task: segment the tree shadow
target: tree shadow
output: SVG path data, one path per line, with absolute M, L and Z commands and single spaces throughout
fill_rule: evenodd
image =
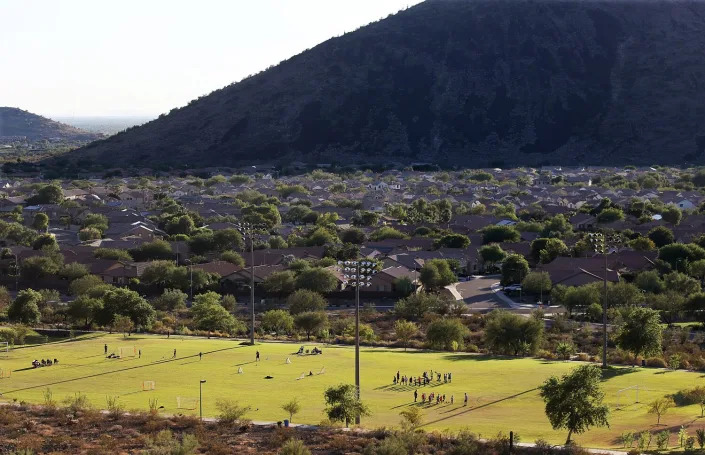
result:
M 628 367 L 610 367 L 601 371 L 602 375 L 602 380 L 603 382 L 613 378 L 640 371 L 636 368 Z

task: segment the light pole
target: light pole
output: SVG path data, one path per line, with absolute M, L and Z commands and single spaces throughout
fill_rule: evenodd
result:
M 608 295 L 607 280 L 608 267 L 607 266 L 607 256 L 612 248 L 616 247 L 620 243 L 619 236 L 615 235 L 608 235 L 601 233 L 589 233 L 588 236 L 591 244 L 595 252 L 603 255 L 604 261 L 603 292 L 604 292 L 603 301 L 603 343 L 602 364 L 602 368 L 607 368 L 607 346 L 608 342 L 607 333 L 607 299 Z
M 359 336 L 360 314 L 360 288 L 364 286 L 367 287 L 371 286 L 371 279 L 373 275 L 377 273 L 377 263 L 370 261 L 339 261 L 338 264 L 343 267 L 344 275 L 343 286 L 351 286 L 355 288 L 355 300 L 356 304 L 355 315 L 355 379 L 356 397 L 359 402 L 360 398 L 360 361 L 359 357 L 360 349 Z M 356 415 L 355 423 L 360 425 L 360 415 Z
M 20 271 L 19 269 L 18 260 L 17 254 L 11 253 L 11 254 L 14 258 L 15 263 L 14 264 L 14 269 L 13 274 L 15 278 L 15 292 L 18 292 L 18 283 Z
M 235 225 L 244 237 L 249 237 L 250 245 L 250 271 L 251 275 L 250 282 L 250 289 L 251 321 L 251 330 L 250 337 L 251 345 L 255 345 L 255 304 L 254 259 L 254 243 L 253 230 L 256 228 L 262 228 L 263 226 L 250 223 L 240 223 Z
M 203 416 L 202 409 L 202 386 L 205 382 L 206 384 L 206 380 L 200 380 L 199 385 L 199 408 L 200 420 L 202 421 Z

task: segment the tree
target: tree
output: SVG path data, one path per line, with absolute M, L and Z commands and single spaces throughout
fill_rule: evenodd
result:
M 285 412 L 289 413 L 290 417 L 289 421 L 293 423 L 293 416 L 301 411 L 301 406 L 297 398 L 294 398 L 282 405 L 281 407 Z
M 545 264 L 551 262 L 557 257 L 568 253 L 569 249 L 562 240 L 555 238 L 548 238 L 544 239 L 537 239 L 532 242 L 531 246 L 532 250 L 532 254 L 534 254 L 534 250 L 538 248 L 537 254 L 536 258 L 540 260 L 540 262 Z
M 165 229 L 168 234 L 173 235 L 179 234 L 190 235 L 194 231 L 196 227 L 194 221 L 189 215 L 185 214 L 177 218 L 170 220 L 167 224 Z
M 607 308 L 613 308 L 619 306 L 634 306 L 641 305 L 644 301 L 644 293 L 634 284 L 624 281 L 620 281 L 616 283 L 608 283 L 607 302 Z M 600 295 L 604 301 L 604 292 Z
M 98 313 L 99 313 L 103 306 L 102 301 L 99 299 L 90 297 L 85 295 L 81 295 L 68 304 L 67 313 L 72 320 L 77 321 L 82 320 L 87 328 L 90 326 Z
M 666 290 L 680 293 L 683 295 L 688 295 L 700 292 L 701 288 L 700 281 L 694 279 L 682 273 L 676 272 L 672 272 L 664 275 L 664 283 Z
M 299 289 L 288 297 L 287 302 L 290 313 L 294 315 L 305 312 L 316 312 L 325 310 L 328 303 L 322 295 L 316 292 L 305 289 Z
M 163 290 L 162 294 L 153 302 L 156 309 L 167 311 L 172 311 L 186 307 L 187 294 L 179 289 L 167 289 L 169 288 Z
M 245 261 L 241 255 L 235 251 L 231 250 L 226 250 L 220 254 L 220 259 L 240 267 L 245 267 Z
M 628 242 L 628 246 L 636 251 L 652 251 L 656 249 L 656 245 L 650 238 L 646 237 L 639 237 Z
M 127 261 L 132 261 L 133 259 L 129 252 L 127 251 L 115 248 L 96 248 L 94 251 L 94 257 L 103 259 L 107 259 Z
M 565 292 L 562 298 L 562 304 L 570 314 L 577 309 L 584 309 L 595 303 L 599 304 L 602 298 L 602 294 L 597 286 L 590 284 L 576 287 L 568 287 Z
M 441 259 L 434 259 L 425 262 L 419 274 L 419 279 L 426 289 L 433 291 L 453 283 L 458 280 L 455 274 L 452 270 L 447 260 Z
M 677 225 L 680 224 L 682 217 L 682 212 L 677 206 L 670 204 L 661 213 L 663 220 L 673 225 Z
M 657 226 L 649 231 L 647 235 L 649 239 L 653 241 L 655 245 L 659 248 L 669 244 L 673 243 L 675 239 L 672 231 L 664 226 Z
M 309 234 L 306 242 L 308 246 L 322 246 L 328 244 L 336 243 L 338 241 L 337 237 L 327 229 L 320 226 Z
M 494 310 L 486 317 L 485 330 L 485 341 L 491 351 L 502 354 L 519 355 L 523 355 L 536 352 L 543 338 L 544 325 L 543 321 L 534 317 L 524 318 L 516 314 L 510 313 L 504 310 Z
M 89 274 L 88 268 L 84 265 L 77 262 L 73 262 L 68 264 L 64 264 L 61 268 L 59 272 L 59 276 L 71 282 Z
M 326 414 L 331 421 L 344 422 L 346 428 L 351 421 L 355 421 L 357 417 L 362 417 L 370 414 L 368 407 L 358 399 L 355 386 L 348 384 L 343 384 L 336 386 L 331 386 L 325 390 L 324 395 L 326 406 Z
M 705 259 L 705 249 L 704 249 L 696 244 L 671 243 L 660 248 L 658 256 L 659 259 L 669 263 L 673 269 L 684 271 L 686 270 L 689 262 L 691 262 Z
M 334 291 L 338 286 L 338 279 L 331 271 L 322 268 L 314 267 L 303 271 L 297 276 L 295 281 L 297 289 L 305 289 L 323 294 Z
M 670 291 L 662 294 L 649 294 L 647 299 L 648 301 L 649 307 L 659 312 L 664 323 L 669 324 L 669 325 L 676 321 L 682 314 L 693 302 L 689 301 L 687 307 L 685 298 L 679 293 Z M 704 317 L 699 312 L 694 314 L 695 319 Z M 696 294 L 689 298 L 693 298 Z
M 409 407 L 402 410 L 399 414 L 402 419 L 401 425 L 403 429 L 408 430 L 414 430 L 420 426 L 423 422 L 423 415 L 421 409 L 418 407 Z
M 352 221 L 353 225 L 358 226 L 374 226 L 378 224 L 379 220 L 379 215 L 373 212 L 361 210 L 353 212 Z
M 262 325 L 263 329 L 269 332 L 274 332 L 277 336 L 281 333 L 289 333 L 293 330 L 294 320 L 292 316 L 285 310 L 270 310 L 262 314 Z
M 705 280 L 705 260 L 701 259 L 700 260 L 696 260 L 688 264 L 688 274 L 692 277 L 697 279 L 701 281 Z
M 195 327 L 202 330 L 213 331 L 218 331 L 230 334 L 240 333 L 246 331 L 245 325 L 229 313 L 220 303 L 219 298 L 214 302 L 212 296 L 200 294 L 197 298 L 203 296 L 200 300 L 195 300 L 191 308 L 191 312 Z
M 244 242 L 240 232 L 232 228 L 225 228 L 227 229 L 218 230 L 213 233 L 213 249 L 220 252 L 231 250 L 242 250 L 244 247 Z
M 75 296 L 86 294 L 93 288 L 106 285 L 106 283 L 99 277 L 95 275 L 87 275 L 77 279 L 72 282 L 69 287 L 70 293 Z
M 155 315 L 155 311 L 150 304 L 136 292 L 125 288 L 112 288 L 105 292 L 102 297 L 103 303 L 103 307 L 98 316 L 98 321 L 104 325 L 112 325 L 116 315 L 128 316 L 136 326 L 143 327 L 150 327 Z
M 413 294 L 396 302 L 394 309 L 395 314 L 397 317 L 409 320 L 419 320 L 423 318 L 426 313 L 440 313 L 445 308 L 449 306 L 449 302 L 437 295 L 421 292 L 422 293 Z
M 516 283 L 520 283 L 529 272 L 529 265 L 525 258 L 521 255 L 515 254 L 510 254 L 504 261 L 502 265 L 502 273 L 501 284 L 506 286 L 507 285 Z
M 545 412 L 554 430 L 567 429 L 568 433 L 566 445 L 570 443 L 571 436 L 574 432 L 579 434 L 588 430 L 590 426 L 608 426 L 608 407 L 602 404 L 604 393 L 600 388 L 601 374 L 600 369 L 594 365 L 582 365 L 560 379 L 554 376 L 549 378 L 539 387 L 541 396 L 546 404 Z
M 638 288 L 646 292 L 658 294 L 664 291 L 665 285 L 656 271 L 644 271 L 637 275 L 634 282 Z
M 619 327 L 615 341 L 620 348 L 633 353 L 635 361 L 640 354 L 648 355 L 659 351 L 661 347 L 662 329 L 660 323 L 660 317 L 658 312 L 650 308 L 634 307 L 629 308 L 622 312 L 623 323 Z
M 498 244 L 483 245 L 478 251 L 483 263 L 492 266 L 497 263 L 503 261 L 507 255 Z
M 464 339 L 469 333 L 469 331 L 459 318 L 440 318 L 433 321 L 427 326 L 426 337 L 429 347 L 433 349 L 453 351 L 464 348 Z
M 624 215 L 621 209 L 617 207 L 609 207 L 604 209 L 598 214 L 596 218 L 598 223 L 610 223 L 622 220 L 624 219 Z
M 350 228 L 341 232 L 339 236 L 341 241 L 344 243 L 349 243 L 358 245 L 363 244 L 366 238 L 365 233 L 361 229 L 355 228 Z
M 39 307 L 42 297 L 40 293 L 31 289 L 20 290 L 17 296 L 8 308 L 7 313 L 8 318 L 12 321 L 28 325 L 36 324 L 40 321 L 41 315 Z
M 295 276 L 293 272 L 288 270 L 280 271 L 274 272 L 265 278 L 263 285 L 264 288 L 267 293 L 278 295 L 279 297 L 283 297 L 292 293 L 296 290 Z
M 384 226 L 374 231 L 370 234 L 370 240 L 377 242 L 388 239 L 406 239 L 409 237 L 402 232 L 398 230 L 388 226 Z
M 127 338 L 127 334 L 131 333 L 134 328 L 134 324 L 132 320 L 127 316 L 120 315 L 116 315 L 112 323 L 113 329 L 117 332 L 121 332 L 125 335 L 123 336 Z
M 48 228 L 49 224 L 49 217 L 44 213 L 35 213 L 32 223 L 32 227 L 36 230 L 40 232 L 46 232 Z
M 58 245 L 54 236 L 50 234 L 39 234 L 32 243 L 32 248 L 35 250 L 51 249 L 54 250 L 58 249 Z
M 418 326 L 413 322 L 401 319 L 396 321 L 394 325 L 395 335 L 398 340 L 402 342 L 405 352 L 409 342 L 418 332 Z
M 436 241 L 436 248 L 459 248 L 464 249 L 469 247 L 471 242 L 469 238 L 465 235 L 459 234 L 447 234 L 442 237 Z
M 22 260 L 20 271 L 22 278 L 28 281 L 33 281 L 50 276 L 57 275 L 60 269 L 56 262 L 50 256 L 32 256 Z
M 322 329 L 327 325 L 328 321 L 327 315 L 321 311 L 306 311 L 295 315 L 294 322 L 295 326 L 306 333 L 308 341 L 310 339 L 311 334 L 318 330 Z
M 151 242 L 144 243 L 137 248 L 132 249 L 129 251 L 132 257 L 137 261 L 160 260 L 168 259 L 173 260 L 175 255 L 170 244 L 164 240 L 158 239 Z
M 269 248 L 274 249 L 284 249 L 288 248 L 288 245 L 286 241 L 283 237 L 276 235 L 278 236 L 273 236 L 269 238 L 268 242 L 269 246 Z
M 30 205 L 47 204 L 58 204 L 64 200 L 63 191 L 60 186 L 53 184 L 48 184 L 39 188 L 36 194 L 30 197 L 25 202 Z
M 541 295 L 550 292 L 552 285 L 550 276 L 548 272 L 529 272 L 522 282 L 522 290 L 531 294 Z
M 649 404 L 648 413 L 657 415 L 657 424 L 660 424 L 660 418 L 667 413 L 669 409 L 675 406 L 675 403 L 673 399 L 669 397 L 664 397 L 656 399 Z
M 499 226 L 493 225 L 485 228 L 481 231 L 483 235 L 483 244 L 507 242 L 518 242 L 520 239 L 520 234 L 514 227 L 508 226 Z

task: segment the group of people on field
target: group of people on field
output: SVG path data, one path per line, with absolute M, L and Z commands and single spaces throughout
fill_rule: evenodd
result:
M 438 394 L 434 392 L 429 393 L 428 396 L 425 392 L 421 394 L 421 403 L 426 403 L 431 404 L 435 401 L 436 404 L 440 404 L 445 403 L 447 398 L 446 394 Z M 464 397 L 463 406 L 468 406 L 468 394 L 464 392 Z M 419 395 L 418 390 L 414 390 L 414 403 L 418 402 Z M 449 401 L 452 406 L 454 403 L 454 395 L 451 394 Z
M 431 370 L 429 371 L 424 371 L 420 376 L 410 376 L 400 375 L 400 371 L 397 371 L 396 375 L 393 376 L 393 385 L 407 385 L 416 387 L 430 384 L 434 379 L 435 376 L 437 382 L 450 383 L 452 382 L 452 373 L 442 373 Z
M 59 362 L 56 358 L 52 360 L 50 359 L 33 360 L 32 362 L 32 366 L 33 368 L 37 368 L 47 366 L 51 366 L 59 363 Z

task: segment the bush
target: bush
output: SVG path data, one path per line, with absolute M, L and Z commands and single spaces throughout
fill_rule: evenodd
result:
M 216 406 L 220 413 L 217 420 L 221 423 L 230 424 L 238 423 L 242 422 L 244 415 L 252 409 L 248 406 L 240 406 L 238 402 L 233 400 L 221 399 L 216 402 Z
M 662 358 L 656 357 L 653 357 L 646 359 L 646 364 L 648 367 L 661 368 L 667 368 L 667 364 L 666 363 Z
M 297 439 L 289 439 L 282 447 L 280 451 L 279 450 L 279 455 L 311 455 L 310 451 L 304 444 L 301 440 Z

